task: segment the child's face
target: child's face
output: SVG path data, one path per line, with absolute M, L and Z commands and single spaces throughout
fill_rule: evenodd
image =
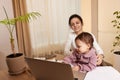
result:
M 85 53 L 89 51 L 90 45 L 91 44 L 86 44 L 86 43 L 78 39 L 74 42 L 76 43 L 78 53 Z

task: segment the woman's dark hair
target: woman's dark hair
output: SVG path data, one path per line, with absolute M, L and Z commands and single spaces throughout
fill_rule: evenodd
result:
M 71 25 L 71 20 L 74 18 L 78 18 L 83 26 L 83 19 L 81 18 L 82 17 L 77 14 L 74 14 L 70 16 L 69 21 L 69 25 Z
M 90 33 L 86 32 L 82 32 L 82 33 L 78 35 L 75 39 L 75 41 L 79 39 L 80 40 L 86 43 L 86 44 L 90 44 L 90 50 L 93 46 L 94 39 L 93 38 L 93 37 Z

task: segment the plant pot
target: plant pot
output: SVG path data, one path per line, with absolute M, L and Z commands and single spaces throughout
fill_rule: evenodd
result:
M 115 51 L 114 54 L 114 68 L 118 70 L 120 73 L 120 51 Z
M 14 75 L 20 74 L 24 72 L 26 69 L 26 64 L 24 56 L 22 53 L 16 53 L 16 56 L 15 54 L 11 54 L 6 57 L 6 61 L 8 66 L 8 70 L 9 74 Z

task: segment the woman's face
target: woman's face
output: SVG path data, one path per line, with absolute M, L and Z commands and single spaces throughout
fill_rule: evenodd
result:
M 73 18 L 72 20 L 71 18 L 70 26 L 74 32 L 78 34 L 82 32 L 82 26 L 81 21 L 77 18 Z
M 89 51 L 90 45 L 91 44 L 86 44 L 86 43 L 78 39 L 75 41 L 77 48 L 78 49 L 76 49 L 78 53 L 87 53 Z

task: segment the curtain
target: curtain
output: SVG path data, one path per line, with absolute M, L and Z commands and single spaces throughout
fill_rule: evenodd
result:
M 67 36 L 68 33 L 70 29 L 69 30 L 68 21 L 70 15 L 76 13 L 76 14 L 80 14 L 80 0 L 26 0 L 27 6 L 27 8 L 28 12 L 35 11 L 39 12 L 41 14 L 40 18 L 34 21 L 30 22 L 30 28 L 29 26 L 30 34 L 31 44 L 32 54 L 33 56 L 38 57 L 42 55 L 56 53 L 63 53 L 64 46 Z
M 28 23 L 18 22 L 16 25 L 16 32 L 18 44 L 18 51 L 25 54 L 26 56 L 30 56 L 31 54 L 31 48 L 30 41 L 29 32 Z M 13 3 L 14 17 L 16 17 L 24 14 L 27 13 L 26 6 L 26 0 L 12 0 Z

